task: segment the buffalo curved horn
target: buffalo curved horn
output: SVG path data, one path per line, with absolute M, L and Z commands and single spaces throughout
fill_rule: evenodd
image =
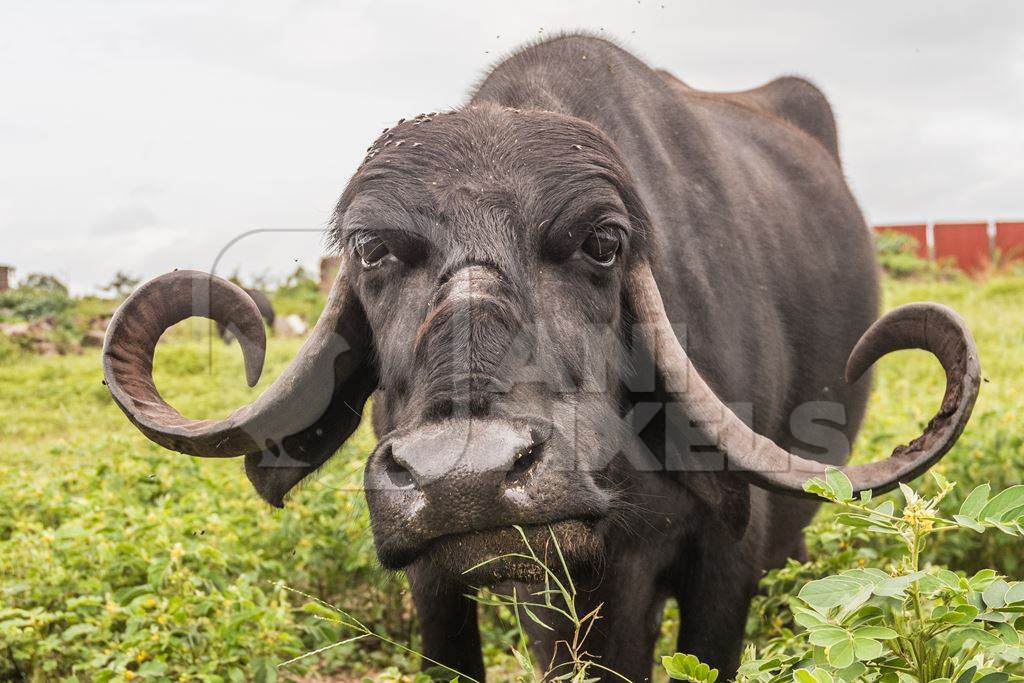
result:
M 103 355 L 104 379 L 114 399 L 126 415 L 149 439 L 171 450 L 203 457 L 231 457 L 279 449 L 284 439 L 297 434 L 315 424 L 329 406 L 336 387 L 343 385 L 362 363 L 369 336 L 359 302 L 345 280 L 343 263 L 323 312 L 306 343 L 280 377 L 252 403 L 219 420 L 192 420 L 183 416 L 162 399 L 151 376 L 156 343 L 167 328 L 192 316 L 207 317 L 235 331 L 243 352 L 248 385 L 255 385 L 261 373 L 266 347 L 265 326 L 255 303 L 242 289 L 219 277 L 196 271 L 175 271 L 148 281 L 126 299 L 113 316 L 106 333 Z
M 920 348 L 936 355 L 946 373 L 946 390 L 941 406 L 920 437 L 895 449 L 888 458 L 870 463 L 839 467 L 851 481 L 855 492 L 883 493 L 923 473 L 949 450 L 961 434 L 972 412 L 980 384 L 980 366 L 974 341 L 963 320 L 953 310 L 935 303 L 916 303 L 900 307 L 875 322 L 860 339 L 847 361 L 846 382 L 856 382 L 877 359 L 894 350 Z M 802 488 L 808 479 L 825 475 L 826 465 L 789 453 L 764 436 L 757 434 L 720 400 L 694 367 L 673 331 L 649 264 L 641 259 L 631 267 L 627 288 L 633 310 L 640 323 L 640 332 L 661 373 L 672 407 L 683 414 L 674 416 L 691 421 L 724 455 L 729 469 L 743 472 L 755 485 L 778 492 L 814 498 Z

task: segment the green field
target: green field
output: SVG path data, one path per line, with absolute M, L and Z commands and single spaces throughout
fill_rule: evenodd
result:
M 366 422 L 320 474 L 292 494 L 284 511 L 273 510 L 257 499 L 237 460 L 199 460 L 164 451 L 143 438 L 114 406 L 102 381 L 98 349 L 79 355 L 41 357 L 8 352 L 0 364 L 0 681 L 20 674 L 31 680 L 119 680 L 140 677 L 180 680 L 272 680 L 275 676 L 338 675 L 356 680 L 363 672 L 412 671 L 418 666 L 412 657 L 369 639 L 331 649 L 296 666 L 277 669 L 279 663 L 352 635 L 302 608 L 307 601 L 279 587 L 280 582 L 342 607 L 389 638 L 415 647 L 415 626 L 403 578 L 377 568 L 360 484 L 363 459 L 374 443 Z M 1024 367 L 1024 277 L 999 276 L 987 281 L 887 281 L 885 308 L 916 300 L 942 301 L 961 312 L 976 336 L 986 380 L 972 421 L 957 447 L 937 468 L 960 485 L 946 503 L 952 511 L 975 483 L 989 481 L 996 490 L 1021 482 L 1024 463 L 1021 446 L 1024 423 L 1020 388 Z M 157 350 L 157 383 L 167 400 L 192 418 L 221 416 L 256 396 L 280 371 L 299 347 L 299 341 L 271 339 L 264 379 L 255 390 L 246 389 L 238 347 L 206 343 L 206 325 L 185 323 Z M 857 447 L 858 459 L 879 458 L 920 431 L 942 397 L 943 377 L 938 365 L 922 352 L 904 352 L 880 362 L 869 414 Z M 965 572 L 988 566 L 1015 578 L 1024 578 L 1020 540 L 1007 536 L 957 534 L 933 546 L 929 560 Z M 834 569 L 836 554 L 826 507 L 808 542 L 817 562 L 771 579 L 768 594 L 777 597 L 804 578 Z M 485 618 L 487 659 L 495 667 L 509 667 L 510 624 L 505 613 Z M 772 598 L 757 602 L 751 621 L 751 638 L 762 642 L 780 628 Z

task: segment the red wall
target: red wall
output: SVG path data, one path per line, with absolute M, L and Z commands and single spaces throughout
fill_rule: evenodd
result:
M 874 230 L 881 232 L 896 232 L 906 234 L 914 238 L 917 243 L 917 253 L 919 257 L 927 259 L 929 257 L 927 244 L 926 229 L 926 224 L 906 224 L 904 225 L 878 225 L 874 226 Z
M 938 223 L 934 225 L 934 242 L 936 259 L 953 258 L 960 269 L 970 273 L 980 271 L 990 262 L 989 251 L 989 240 L 987 232 L 988 224 L 980 221 L 970 223 Z
M 996 223 L 997 227 L 995 244 L 1002 257 L 1014 259 L 1024 259 L 1024 221 L 1001 221 Z

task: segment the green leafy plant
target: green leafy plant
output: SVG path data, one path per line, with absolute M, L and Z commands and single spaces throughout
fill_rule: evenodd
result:
M 528 595 L 525 600 L 520 600 L 516 593 L 506 596 L 490 592 L 480 596 L 468 596 L 482 605 L 508 608 L 515 616 L 520 647 L 513 649 L 513 653 L 522 670 L 520 681 L 570 681 L 580 683 L 599 680 L 592 673 L 600 671 L 625 681 L 629 680 L 614 670 L 599 663 L 585 648 L 585 643 L 599 616 L 602 605 L 598 605 L 588 613 L 582 615 L 577 609 L 577 590 L 556 536 L 549 526 L 548 530 L 557 561 L 555 566 L 541 558 L 531 546 L 523 529 L 516 526 L 526 552 L 508 553 L 488 559 L 468 569 L 467 574 L 488 564 L 509 560 L 524 560 L 537 566 L 543 574 L 543 586 Z M 520 611 L 532 621 L 548 631 L 553 630 L 549 622 L 551 618 L 562 618 L 571 625 L 572 637 L 556 644 L 555 656 L 559 653 L 558 645 L 567 653 L 561 663 L 550 662 L 543 674 L 538 675 L 536 667 L 530 656 L 519 615 Z
M 31 321 L 52 318 L 63 320 L 74 307 L 75 303 L 64 285 L 51 276 L 31 274 L 21 286 L 0 293 L 0 321 Z
M 888 274 L 897 278 L 904 278 L 923 275 L 931 271 L 932 267 L 928 260 L 917 255 L 917 241 L 909 235 L 892 231 L 874 232 L 876 254 L 883 269 Z
M 355 634 L 302 609 L 303 599 L 275 587 L 278 580 L 345 608 L 373 630 L 414 650 L 421 649 L 405 579 L 378 567 L 360 480 L 366 455 L 375 445 L 368 421 L 331 461 L 292 494 L 284 511 L 270 511 L 254 495 L 237 461 L 199 461 L 167 452 L 147 442 L 124 418 L 101 383 L 99 349 L 85 349 L 82 355 L 43 357 L 14 350 L 0 338 L 0 680 L 89 680 L 136 677 L 157 680 L 269 680 L 312 673 L 326 679 L 411 681 L 418 657 L 367 637 L 278 670 L 276 664 Z M 987 381 L 967 431 L 934 470 L 961 484 L 938 501 L 937 516 L 952 522 L 977 484 L 990 483 L 989 500 L 1019 482 L 1024 471 L 1024 353 L 1024 278 L 1004 274 L 983 283 L 929 278 L 883 279 L 886 308 L 917 300 L 937 300 L 953 306 L 968 320 L 983 358 Z M 792 560 L 766 576 L 750 612 L 743 680 L 793 680 L 793 668 L 800 665 L 820 682 L 833 675 L 827 662 L 817 667 L 806 629 L 795 622 L 791 599 L 808 583 L 854 569 L 878 568 L 891 576 L 907 551 L 901 536 L 836 522 L 836 514 L 850 510 L 829 504 L 806 531 L 809 561 Z M 205 322 L 173 328 L 157 348 L 156 381 L 162 393 L 189 418 L 218 417 L 251 400 L 237 347 L 212 346 L 213 366 Z M 875 453 L 913 434 L 935 409 L 931 398 L 942 394 L 944 378 L 925 353 L 905 352 L 897 362 L 880 362 L 856 453 Z M 990 585 L 1024 579 L 1021 537 L 987 525 L 983 534 L 964 528 L 928 534 L 920 550 L 920 570 L 937 577 L 945 567 L 967 582 L 987 568 L 998 573 Z M 481 634 L 490 681 L 528 676 L 507 645 L 523 652 L 514 608 L 498 607 L 481 611 Z M 262 388 L 292 360 L 302 340 L 271 338 Z M 1019 665 L 992 657 L 989 647 L 966 644 L 987 660 L 970 677 L 997 676 L 986 683 L 1019 673 Z M 74 313 L 83 322 L 113 310 L 109 299 L 71 299 Z M 867 603 L 886 611 L 880 625 L 890 628 L 903 602 L 873 595 Z M 948 598 L 930 596 L 921 580 L 921 603 L 927 618 Z M 940 491 L 940 482 L 925 477 L 913 486 L 926 500 Z M 295 280 L 303 301 L 317 302 L 314 281 Z M 985 622 L 980 628 L 999 637 L 1018 622 Z M 677 635 L 669 622 L 658 655 L 672 652 Z M 984 604 L 985 589 L 968 595 L 981 614 L 995 610 Z M 887 657 L 895 639 L 879 640 Z M 895 494 L 865 503 L 876 508 Z M 535 610 L 543 620 L 563 619 Z
M 103 291 L 108 292 L 122 299 L 128 296 L 140 283 L 140 279 L 123 271 L 117 271 L 112 280 L 101 288 Z
M 1024 659 L 1024 640 L 1018 627 L 1024 608 L 1024 582 L 1008 582 L 988 568 L 969 576 L 920 563 L 927 541 L 940 534 L 1000 532 L 1016 537 L 1024 536 L 1024 486 L 1014 486 L 993 496 L 989 484 L 978 485 L 963 501 L 958 512 L 948 517 L 939 513 L 940 503 L 955 487 L 940 474 L 933 475 L 937 492 L 928 498 L 901 484 L 904 503 L 899 511 L 891 499 L 874 506 L 868 493 L 855 498 L 849 480 L 839 470 L 829 470 L 825 478 L 809 481 L 805 489 L 841 506 L 834 522 L 899 541 L 903 553 L 884 570 L 871 567 L 850 569 L 806 583 L 789 603 L 793 619 L 804 631 L 792 638 L 775 641 L 775 652 L 759 658 L 749 651 L 740 672 L 740 680 L 765 682 L 788 681 L 866 680 L 887 683 L 953 681 L 960 683 L 1024 680 L 1013 674 Z
M 325 301 L 325 294 L 320 290 L 318 280 L 310 273 L 300 266 L 269 293 L 275 310 L 278 315 L 298 314 L 308 321 L 313 321 L 319 316 Z
M 718 669 L 712 668 L 708 665 L 699 661 L 696 656 L 677 653 L 671 656 L 663 656 L 662 665 L 669 677 L 674 680 L 690 681 L 696 683 L 714 683 L 718 677 Z
M 511 552 L 490 558 L 466 570 L 467 574 L 487 565 L 504 561 L 525 561 L 538 567 L 543 578 L 543 585 L 521 600 L 515 592 L 507 596 L 488 591 L 467 596 L 481 605 L 509 610 L 515 620 L 517 645 L 510 648 L 519 670 L 511 674 L 517 682 L 538 683 L 549 681 L 568 681 L 574 683 L 590 683 L 599 680 L 593 673 L 601 672 L 628 682 L 621 674 L 597 662 L 585 649 L 585 643 L 599 616 L 601 605 L 582 615 L 577 609 L 577 592 L 559 543 L 553 531 L 548 529 L 557 563 L 553 566 L 538 555 L 521 527 L 516 526 L 524 547 L 523 552 Z M 281 666 L 286 666 L 367 637 L 375 638 L 396 649 L 419 657 L 435 666 L 422 674 L 424 681 L 437 680 L 438 676 L 447 681 L 453 673 L 460 680 L 473 682 L 477 679 L 452 670 L 404 645 L 377 633 L 348 612 L 306 593 L 284 587 L 309 599 L 303 609 L 314 614 L 319 618 L 337 624 L 353 635 L 284 662 Z M 552 630 L 552 619 L 563 619 L 571 625 L 572 637 L 559 642 L 555 654 L 561 649 L 567 654 L 560 663 L 550 662 L 542 672 L 531 657 L 520 615 L 524 614 L 543 629 Z M 695 678 L 681 679 L 709 683 L 714 683 L 718 673 L 692 658 L 678 655 L 678 671 L 690 671 Z
M 472 683 L 478 683 L 476 679 L 449 668 L 369 627 L 350 613 L 305 592 L 278 584 L 283 589 L 304 597 L 309 600 L 302 609 L 319 619 L 335 624 L 356 634 L 312 651 L 306 652 L 279 664 L 277 668 L 286 668 L 310 657 L 315 657 L 335 648 L 350 644 L 366 638 L 376 639 L 396 649 L 421 658 L 433 664 L 434 668 L 417 675 L 412 683 L 428 683 L 435 680 L 439 677 L 452 683 L 458 683 L 459 679 Z

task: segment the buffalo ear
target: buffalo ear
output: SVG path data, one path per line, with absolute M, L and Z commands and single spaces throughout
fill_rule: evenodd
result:
M 285 495 L 303 479 L 323 465 L 343 444 L 359 426 L 364 405 L 376 387 L 377 381 L 375 369 L 367 362 L 335 390 L 325 411 L 312 425 L 296 434 L 284 438 L 281 444 L 245 456 L 245 471 L 256 492 L 271 506 L 283 508 Z
M 378 385 L 378 375 L 372 359 L 373 335 L 358 297 L 346 278 L 343 262 L 320 320 L 293 364 L 301 367 L 303 381 L 296 384 L 270 415 L 275 416 L 302 411 L 303 420 L 287 420 L 288 424 L 304 425 L 298 430 L 266 429 L 269 434 L 289 434 L 281 438 L 273 438 L 256 442 L 265 444 L 263 449 L 245 455 L 245 471 L 256 491 L 265 501 L 276 507 L 283 507 L 285 495 L 304 478 L 318 469 L 334 454 L 359 426 L 364 405 Z
M 206 317 L 234 332 L 244 354 L 247 383 L 254 387 L 262 372 L 267 339 L 261 312 L 251 295 L 224 279 L 196 271 L 175 271 L 151 280 L 136 290 L 117 310 L 108 327 L 103 350 L 104 381 L 117 404 L 146 437 L 168 449 L 195 456 L 224 458 L 246 455 L 246 470 L 259 495 L 275 506 L 282 506 L 284 496 L 296 483 L 325 462 L 358 425 L 361 409 L 376 384 L 376 373 L 370 364 L 373 335 L 356 291 L 346 276 L 345 255 L 318 322 L 292 362 L 256 400 L 219 420 L 188 420 L 161 398 L 152 376 L 155 348 L 162 334 L 173 325 L 192 316 Z

